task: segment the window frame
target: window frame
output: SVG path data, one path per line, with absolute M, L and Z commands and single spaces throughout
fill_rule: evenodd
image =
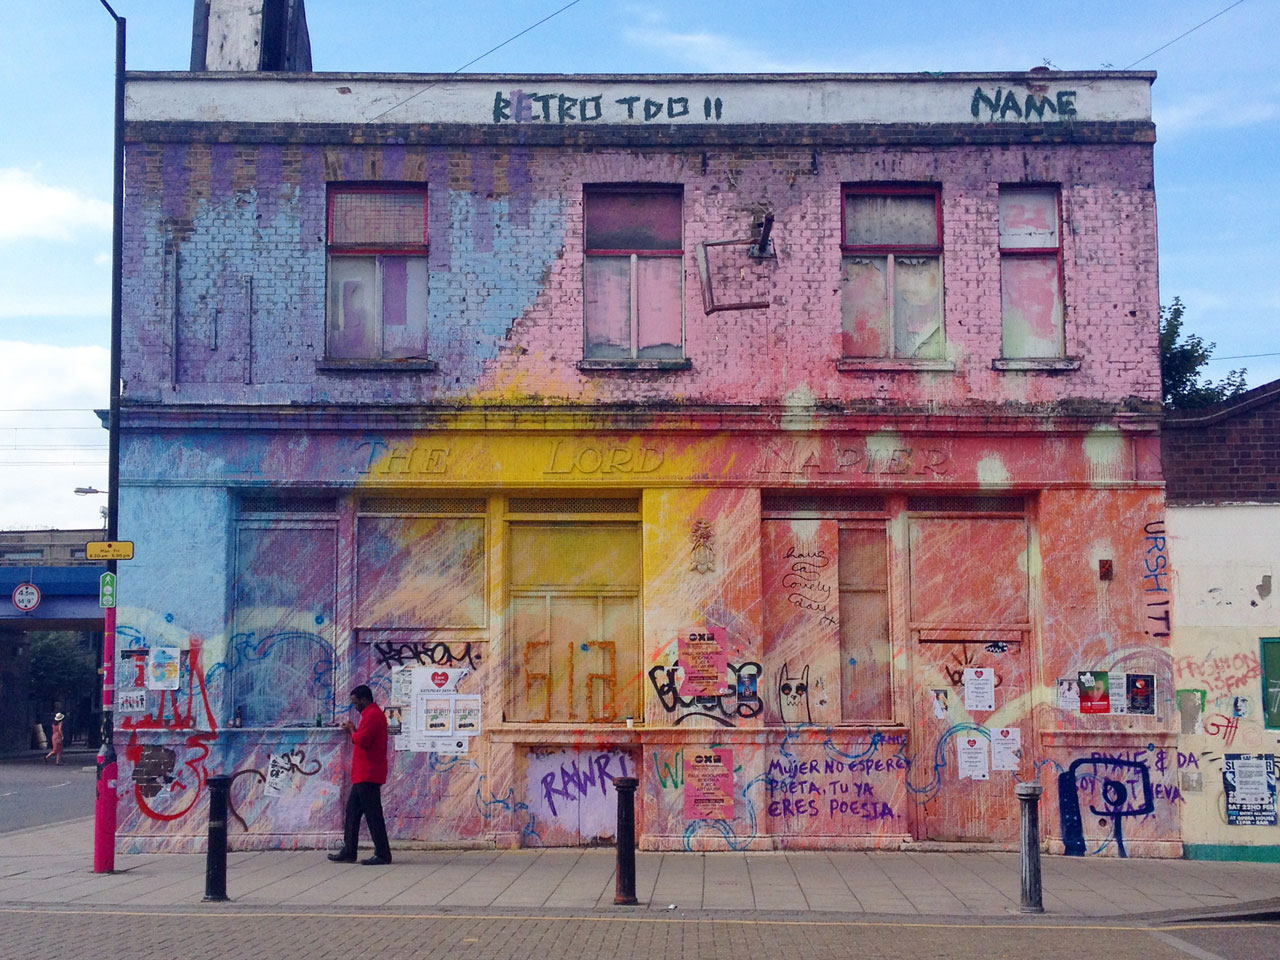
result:
M 1280 676 L 1268 677 L 1267 666 L 1267 650 L 1269 645 L 1274 645 L 1280 649 L 1280 636 L 1275 637 L 1259 637 L 1260 684 L 1262 701 L 1260 705 L 1264 729 L 1271 730 L 1280 729 L 1280 717 L 1275 723 L 1271 723 L 1271 713 L 1280 711 L 1269 711 L 1267 698 L 1269 682 L 1273 684 L 1280 684 Z
M 400 257 L 420 259 L 427 265 L 429 253 L 429 188 L 427 183 L 419 181 L 401 182 L 336 181 L 327 183 L 325 221 L 325 287 L 324 358 L 318 365 L 321 370 L 386 369 L 436 370 L 436 363 L 429 358 L 429 340 L 420 355 L 402 358 L 385 356 L 385 322 L 382 314 L 383 302 L 383 257 Z M 376 272 L 374 286 L 377 297 L 376 311 L 378 319 L 378 356 L 364 358 L 334 357 L 330 351 L 331 324 L 335 319 L 331 313 L 331 289 L 332 263 L 335 258 L 364 259 L 373 258 Z M 337 198 L 342 196 L 395 194 L 420 197 L 422 208 L 422 235 L 420 243 L 388 243 L 334 242 L 334 211 Z M 427 318 L 424 318 L 424 340 L 427 333 Z M 422 305 L 425 312 L 428 308 L 429 300 Z
M 998 255 L 1000 266 L 1001 316 L 1001 339 L 1000 356 L 992 361 L 992 369 L 1009 371 L 1046 370 L 1074 370 L 1080 367 L 1079 357 L 1070 356 L 1067 347 L 1067 304 L 1064 259 L 1064 240 L 1063 193 L 1061 184 L 1050 182 L 1029 183 L 1000 183 L 997 188 L 996 220 Z M 1004 284 L 1003 269 L 1006 259 L 1042 259 L 1051 255 L 1055 257 L 1057 274 L 1059 317 L 1059 349 L 1056 356 L 1032 357 L 1013 357 L 1006 354 L 1004 327 Z M 1000 201 L 1007 191 L 1040 192 L 1053 192 L 1055 201 L 1057 245 L 1053 247 L 1006 247 L 1000 232 Z
M 856 356 L 843 353 L 837 363 L 838 370 L 895 369 L 920 370 L 953 370 L 955 365 L 948 357 L 945 315 L 944 234 L 942 203 L 942 184 L 934 182 L 910 183 L 899 182 L 883 183 L 868 183 L 842 184 L 840 209 L 841 291 L 842 298 L 846 259 L 853 257 L 883 257 L 886 261 L 886 292 L 889 353 L 878 356 Z M 894 260 L 898 257 L 931 257 L 937 259 L 939 282 L 938 309 L 944 354 L 939 357 L 902 356 L 894 335 L 895 319 Z M 858 196 L 897 197 L 932 197 L 934 201 L 935 239 L 934 244 L 903 243 L 856 244 L 850 242 L 848 234 L 850 198 Z M 841 325 L 843 341 L 843 315 Z
M 583 221 L 582 243 L 583 247 L 582 280 L 583 288 L 583 352 L 579 368 L 586 370 L 621 369 L 687 369 L 692 365 L 686 355 L 684 246 L 685 240 L 685 191 L 683 183 L 584 183 L 582 187 Z M 676 248 L 597 248 L 588 246 L 586 232 L 587 210 L 592 196 L 640 196 L 649 195 L 676 196 L 680 203 L 680 246 Z M 624 257 L 630 260 L 629 282 L 630 296 L 629 315 L 630 355 L 625 357 L 591 356 L 587 295 L 587 268 L 590 258 L 620 259 Z M 638 302 L 639 262 L 641 258 L 654 260 L 673 259 L 680 262 L 678 299 L 680 304 L 680 357 L 643 357 L 639 355 L 639 309 Z

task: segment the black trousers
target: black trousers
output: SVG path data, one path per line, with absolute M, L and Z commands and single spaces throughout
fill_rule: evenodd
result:
M 376 855 L 389 861 L 391 856 L 380 795 L 381 785 L 374 783 L 353 783 L 345 806 L 343 854 L 357 855 L 360 819 L 364 817 Z

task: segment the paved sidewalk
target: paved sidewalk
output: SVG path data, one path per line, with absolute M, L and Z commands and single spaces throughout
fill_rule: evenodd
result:
M 780 914 L 821 912 L 905 916 L 1018 917 L 1019 861 L 1017 854 L 889 852 L 638 853 L 637 862 L 638 909 L 614 907 L 614 853 L 606 848 L 506 851 L 395 851 L 395 864 L 381 868 L 329 863 L 322 851 L 233 852 L 228 855 L 228 893 L 236 906 L 332 908 L 437 909 L 499 911 L 751 911 Z M 1046 916 L 1056 918 L 1110 918 L 1280 911 L 1280 868 L 1273 864 L 1046 857 L 1042 860 Z M 204 889 L 205 856 L 174 854 L 117 855 L 115 875 L 92 874 L 92 820 L 87 819 L 0 835 L 0 905 L 33 905 L 162 907 L 200 904 Z

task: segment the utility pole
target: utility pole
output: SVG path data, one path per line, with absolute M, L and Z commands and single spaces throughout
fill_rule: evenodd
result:
M 124 130 L 126 19 L 116 14 L 107 0 L 99 0 L 116 24 L 114 107 L 112 289 L 110 367 L 109 444 L 106 539 L 115 542 L 118 533 L 119 459 L 119 419 L 121 367 L 122 287 L 122 247 L 124 180 L 123 136 Z M 112 606 L 104 609 L 101 745 L 97 757 L 97 771 L 93 868 L 95 873 L 113 873 L 117 820 L 117 785 L 118 763 L 114 740 L 114 683 L 116 608 Z M 117 561 L 109 558 L 106 570 L 115 577 Z

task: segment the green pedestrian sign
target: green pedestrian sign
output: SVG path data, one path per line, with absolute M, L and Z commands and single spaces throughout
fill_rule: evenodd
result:
M 99 599 L 100 607 L 105 608 L 112 608 L 116 607 L 116 574 L 109 572 L 104 572 L 100 578 L 100 592 Z

